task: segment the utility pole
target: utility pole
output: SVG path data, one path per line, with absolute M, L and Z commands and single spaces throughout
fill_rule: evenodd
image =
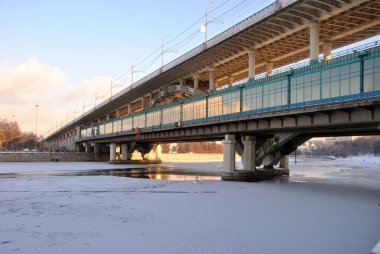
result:
M 39 105 L 37 104 L 35 105 L 36 111 L 36 116 L 35 131 L 36 136 L 35 139 L 35 150 L 37 150 L 37 141 L 38 135 L 37 137 L 38 133 L 37 132 L 38 128 L 37 130 L 38 124 L 38 120 L 37 122 L 38 116 L 38 109 Z
M 135 73 L 144 72 L 142 71 L 135 71 L 134 69 L 134 65 L 132 62 L 131 73 L 131 83 L 133 86 L 134 78 L 134 73 Z
M 206 4 L 205 18 L 205 22 L 204 25 L 201 26 L 201 32 L 204 32 L 205 34 L 205 44 L 207 48 L 208 32 L 208 24 L 211 23 L 223 23 L 221 22 L 215 21 L 215 19 L 210 21 L 209 23 L 208 16 L 208 9 Z M 211 4 L 213 5 L 215 1 L 211 0 Z
M 205 43 L 207 43 L 208 35 L 208 10 L 206 5 L 205 20 L 204 30 L 205 36 Z
M 169 35 L 165 35 L 164 37 L 163 35 L 161 46 L 161 71 L 164 64 L 164 54 L 167 53 L 174 53 L 177 51 L 169 50 L 164 50 L 164 38 L 168 36 Z
M 113 79 L 111 79 L 110 86 L 110 101 L 112 101 L 112 93 L 113 83 L 112 85 Z
M 14 126 L 12 126 L 12 138 L 11 149 L 13 152 L 14 148 L 14 133 L 15 129 L 14 131 Z M 14 120 L 15 116 L 16 115 L 12 114 L 12 118 L 13 124 L 15 121 Z

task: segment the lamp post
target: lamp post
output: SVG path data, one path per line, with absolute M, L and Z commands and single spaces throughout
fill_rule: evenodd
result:
M 35 131 L 36 136 L 35 139 L 35 150 L 37 150 L 37 137 L 38 139 L 37 134 L 37 130 L 38 124 L 37 126 L 38 113 L 38 109 L 39 105 L 37 104 L 35 105 L 36 111 L 36 116 Z
M 14 127 L 13 125 L 12 127 L 12 139 L 11 143 L 12 141 L 11 145 L 11 149 L 13 152 L 14 148 L 14 130 L 15 132 Z M 13 120 L 12 126 L 13 124 L 14 122 L 15 124 L 15 119 L 14 121 L 15 117 L 15 114 L 12 114 L 12 122 Z

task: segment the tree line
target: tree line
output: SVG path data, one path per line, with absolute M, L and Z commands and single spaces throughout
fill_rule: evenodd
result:
M 370 136 L 366 137 L 362 137 L 352 140 L 337 141 L 318 146 L 312 149 L 303 150 L 299 150 L 300 154 L 308 155 L 323 156 L 328 156 L 343 157 L 363 155 L 368 154 L 372 154 L 378 156 L 380 155 L 380 137 L 376 136 Z
M 0 151 L 14 151 L 26 149 L 33 149 L 35 145 L 36 135 L 31 132 L 22 132 L 17 122 L 15 121 L 9 121 L 6 119 L 0 119 Z M 40 141 L 36 144 L 39 148 L 41 145 Z M 40 138 L 37 140 L 43 140 Z

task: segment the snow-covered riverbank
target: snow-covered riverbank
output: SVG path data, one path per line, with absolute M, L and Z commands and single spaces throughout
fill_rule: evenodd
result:
M 0 179 L 0 253 L 92 253 L 293 253 L 368 253 L 380 239 L 380 193 L 379 164 L 369 164 L 362 167 L 360 162 L 317 158 L 299 158 L 296 166 L 291 158 L 291 177 L 277 180 L 257 183 L 246 183 L 211 181 L 165 181 L 106 176 L 38 176 Z M 38 163 L 29 165 L 29 169 L 62 170 L 78 169 L 82 170 L 99 169 L 105 166 L 121 168 L 116 165 L 86 163 L 82 164 L 52 163 L 44 164 Z M 194 168 L 216 171 L 220 170 L 221 162 L 204 163 L 170 162 L 164 166 L 180 168 Z M 28 165 L 16 164 L 0 164 L 0 172 L 17 168 L 18 172 L 27 171 Z

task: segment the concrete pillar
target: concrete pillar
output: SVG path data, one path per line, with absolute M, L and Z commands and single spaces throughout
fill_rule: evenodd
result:
M 110 114 L 107 114 L 106 116 L 106 120 L 109 120 L 110 118 Z
M 110 161 L 116 160 L 116 143 L 111 143 L 110 146 Z
M 226 134 L 225 137 L 225 139 L 223 141 L 223 161 L 224 171 L 227 172 L 233 172 L 235 169 L 235 143 L 236 145 L 235 135 Z
M 273 67 L 273 63 L 271 62 L 267 62 L 266 64 L 266 68 L 267 76 L 272 76 Z
M 324 60 L 331 60 L 332 58 L 332 42 L 330 41 L 325 41 L 327 42 L 323 42 L 323 50 Z
M 209 91 L 211 91 L 215 90 L 215 78 L 214 76 L 215 72 L 214 68 L 211 68 L 208 70 L 209 74 Z
M 141 100 L 141 110 L 144 110 L 144 97 L 142 97 Z
M 241 158 L 244 169 L 250 171 L 255 171 L 256 169 L 256 137 L 252 136 L 246 136 L 242 137 L 242 142 L 244 146 L 244 149 Z
M 128 153 L 128 144 L 122 144 L 121 147 L 121 156 L 122 160 L 126 160 L 130 159 L 130 157 Z
M 255 74 L 255 53 L 252 49 L 251 51 L 248 51 L 248 78 L 254 78 Z
M 133 113 L 130 111 L 132 111 L 132 107 L 131 104 L 128 104 L 127 106 L 128 110 L 128 114 L 129 114 Z
M 86 144 L 85 147 L 85 151 L 86 153 L 90 153 L 91 151 L 91 145 L 90 144 Z
M 120 110 L 116 110 L 116 116 L 117 118 L 120 117 Z
M 309 25 L 310 35 L 310 62 L 313 63 L 318 62 L 319 58 L 319 35 L 320 25 L 317 23 L 312 23 Z
M 280 168 L 289 169 L 289 157 L 288 155 L 284 155 L 281 159 L 280 162 L 279 168 L 280 166 Z
M 199 85 L 199 75 L 197 74 L 195 75 L 193 75 L 194 85 L 194 89 L 198 89 Z
M 156 156 L 156 160 L 162 160 L 162 149 L 161 145 L 157 145 L 156 148 L 155 154 Z

